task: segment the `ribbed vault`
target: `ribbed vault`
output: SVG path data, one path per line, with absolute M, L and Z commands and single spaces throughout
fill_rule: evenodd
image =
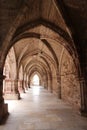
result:
M 10 42 L 10 46 L 9 47 L 13 46 L 15 52 L 17 65 L 17 71 L 19 74 L 19 70 L 22 64 L 23 70 L 23 74 L 24 86 L 30 85 L 30 81 L 32 76 L 35 72 L 38 72 L 41 77 L 42 85 L 46 88 L 52 92 L 53 92 L 59 97 L 65 98 L 67 96 L 68 90 L 67 93 L 64 93 L 65 86 L 64 85 L 65 80 L 67 80 L 68 81 L 65 75 L 71 75 L 69 76 L 71 79 L 69 80 L 72 80 L 72 75 L 71 77 L 72 73 L 75 77 L 78 77 L 78 70 L 79 72 L 78 64 L 78 60 L 76 59 L 77 53 L 76 53 L 74 44 L 71 37 L 71 40 L 69 40 L 61 35 L 61 32 L 58 32 L 56 28 L 52 27 L 53 26 L 49 23 L 47 26 L 46 23 L 43 19 L 42 23 L 41 22 L 41 21 L 32 25 L 33 24 L 26 25 L 22 27 L 17 29 L 13 37 Z M 80 106 L 80 102 L 79 95 L 77 99 L 78 101 L 78 106 Z M 71 61 L 71 70 L 73 71 L 70 71 L 70 68 L 66 67 L 68 66 Z M 63 58 L 66 54 L 66 59 L 63 59 Z M 71 87 L 69 89 L 71 95 Z M 67 100 L 70 102 L 72 98 Z M 75 88 L 77 89 L 78 92 L 79 90 L 79 88 Z M 74 71 L 73 67 L 76 70 Z M 67 69 L 66 73 L 65 70 L 65 69 Z M 45 24 L 43 24 L 44 21 Z M 63 77 L 63 78 L 61 77 L 62 75 Z M 77 84 L 76 82 L 75 86 Z M 27 82 L 26 80 L 27 77 Z

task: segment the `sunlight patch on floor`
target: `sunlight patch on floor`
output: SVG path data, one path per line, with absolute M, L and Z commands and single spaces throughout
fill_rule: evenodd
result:
M 32 86 L 33 95 L 40 95 L 40 86 Z

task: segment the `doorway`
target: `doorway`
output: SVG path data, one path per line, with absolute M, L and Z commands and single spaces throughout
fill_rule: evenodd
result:
M 36 74 L 35 74 L 32 79 L 31 81 L 31 85 L 34 86 L 39 86 L 40 84 L 40 80 L 38 75 Z

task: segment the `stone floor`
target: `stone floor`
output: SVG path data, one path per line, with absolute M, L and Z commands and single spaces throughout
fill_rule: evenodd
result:
M 82 117 L 78 114 L 68 105 L 62 101 L 58 99 L 51 93 L 50 93 L 46 90 L 40 87 L 36 87 L 29 89 L 26 93 L 22 94 L 21 95 L 22 99 L 17 101 L 6 101 L 4 102 L 8 102 L 9 106 L 9 111 L 10 113 L 7 120 L 5 124 L 0 126 L 0 130 L 87 130 L 87 118 Z

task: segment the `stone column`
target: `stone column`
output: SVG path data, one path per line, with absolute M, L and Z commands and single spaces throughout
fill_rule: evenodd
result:
M 47 87 L 50 92 L 52 93 L 53 92 L 52 83 L 52 77 L 48 77 L 48 83 Z
M 25 90 L 23 84 L 23 80 L 18 80 L 18 89 L 21 94 L 21 92 L 25 93 Z
M 83 116 L 87 116 L 87 88 L 86 83 L 84 78 L 80 78 L 80 82 L 81 96 L 81 115 Z
M 39 86 L 41 86 L 41 78 L 39 81 Z
M 27 79 L 25 79 L 24 78 L 23 83 L 25 90 L 28 90 L 28 86 Z
M 58 93 L 58 98 L 61 99 L 61 76 L 57 74 L 57 81 Z
M 1 74 L 0 75 L 0 124 L 2 120 L 5 116 L 6 115 L 8 114 L 8 104 L 6 104 L 4 103 L 3 92 L 3 79 L 6 77 Z
M 13 81 L 13 86 L 14 90 L 13 88 L 14 99 L 20 99 L 20 94 L 18 88 L 18 80 L 16 79 L 14 80 Z
M 28 81 L 28 88 L 30 88 L 30 78 Z

